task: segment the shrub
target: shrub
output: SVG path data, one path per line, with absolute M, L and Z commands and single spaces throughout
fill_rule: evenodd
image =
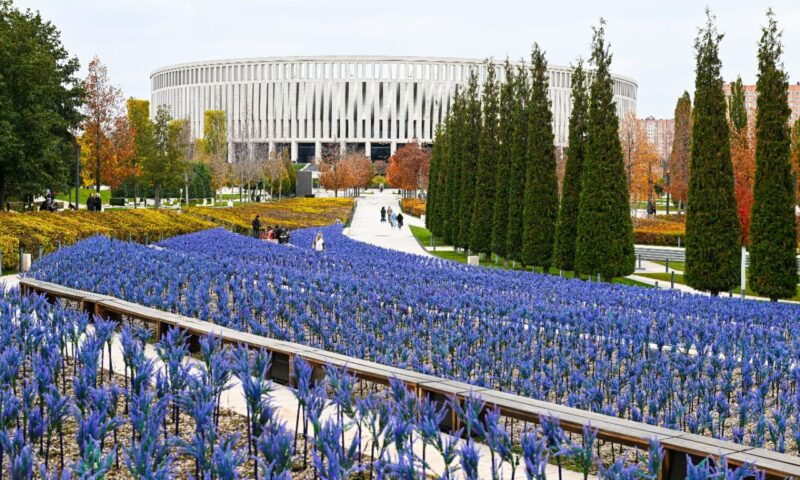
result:
M 400 204 L 402 212 L 411 215 L 418 217 L 426 214 L 426 200 L 415 199 L 401 199 Z
M 654 218 L 642 219 L 634 219 L 634 243 L 638 244 L 653 245 L 678 246 L 678 239 L 680 238 L 682 243 L 685 236 L 685 215 L 659 215 Z
M 387 183 L 385 176 L 381 175 L 375 175 L 372 179 L 370 184 L 370 188 L 379 188 L 382 183 L 386 187 Z
M 19 242 L 17 238 L 12 236 L 0 236 L 0 251 L 2 251 L 2 258 L 0 258 L 3 269 L 17 268 L 18 258 Z

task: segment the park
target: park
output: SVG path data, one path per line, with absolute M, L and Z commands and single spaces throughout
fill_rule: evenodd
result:
M 0 479 L 332 479 L 724 480 L 800 478 L 800 264 L 797 223 L 800 212 L 800 93 L 789 82 L 793 33 L 772 9 L 760 11 L 758 32 L 734 32 L 758 47 L 747 65 L 757 82 L 724 81 L 722 27 L 731 21 L 692 5 L 694 46 L 679 57 L 693 84 L 670 85 L 670 119 L 637 118 L 649 87 L 612 70 L 620 61 L 608 38 L 629 30 L 618 20 L 594 19 L 579 45 L 588 52 L 565 67 L 548 63 L 557 54 L 534 42 L 522 60 L 368 55 L 259 57 L 173 63 L 150 72 L 148 98 L 125 95 L 99 56 L 69 53 L 69 38 L 43 13 L 6 1 L 0 9 Z

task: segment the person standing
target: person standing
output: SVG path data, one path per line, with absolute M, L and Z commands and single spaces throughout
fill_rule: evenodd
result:
M 258 215 L 257 214 L 252 222 L 253 235 L 255 238 L 259 238 L 260 231 L 261 227 L 260 216 Z
M 315 251 L 322 252 L 324 251 L 324 239 L 322 233 L 323 232 L 318 232 L 314 241 L 313 247 Z
M 403 217 L 402 212 L 400 213 L 398 213 L 397 217 L 398 229 L 402 229 L 403 225 Z
M 386 220 L 386 209 L 387 208 L 383 207 L 381 209 L 380 215 L 381 213 L 381 222 L 385 222 Z

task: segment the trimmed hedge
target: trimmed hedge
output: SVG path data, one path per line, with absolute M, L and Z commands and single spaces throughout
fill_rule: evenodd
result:
M 401 210 L 403 213 L 418 217 L 426 214 L 426 202 L 427 201 L 413 198 L 408 199 L 401 199 L 400 202 Z
M 262 226 L 279 225 L 290 229 L 322 226 L 331 224 L 336 220 L 346 223 L 354 206 L 353 198 L 292 198 L 274 202 L 245 204 L 231 208 L 191 207 L 186 210 L 189 215 L 218 224 L 238 233 L 247 233 L 251 231 L 253 218 L 259 214 Z
M 634 243 L 648 245 L 678 246 L 678 239 L 681 238 L 681 245 L 683 246 L 685 238 L 685 215 L 659 215 L 654 218 L 640 219 L 634 219 Z
M 4 236 L 0 236 L 0 249 L 2 252 L 2 258 L 0 258 L 0 262 L 2 262 L 3 269 L 15 269 L 18 265 L 18 258 L 19 242 L 17 238 L 12 236 Z

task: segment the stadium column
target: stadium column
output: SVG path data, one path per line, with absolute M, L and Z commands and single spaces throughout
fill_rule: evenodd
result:
M 296 162 L 298 158 L 298 142 L 296 141 L 292 141 L 291 144 L 291 160 L 292 162 Z
M 315 152 L 314 156 L 315 160 L 317 160 L 321 159 L 322 155 L 322 145 L 321 141 L 317 140 L 316 142 L 315 140 Z
M 394 155 L 397 149 L 397 142 L 393 141 L 390 146 L 390 155 Z
M 365 144 L 365 150 L 364 152 L 366 157 L 371 159 L 371 143 L 370 141 L 366 141 Z

